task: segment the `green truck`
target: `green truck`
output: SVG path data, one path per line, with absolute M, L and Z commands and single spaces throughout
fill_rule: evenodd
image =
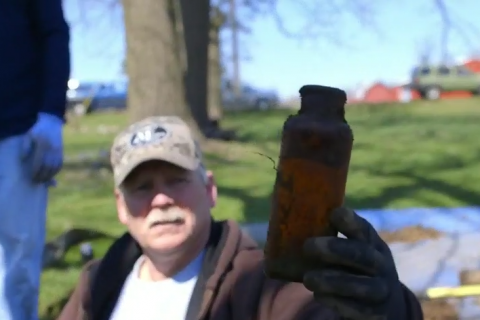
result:
M 476 95 L 480 95 L 480 73 L 475 73 L 463 66 L 422 66 L 414 68 L 412 75 L 411 89 L 418 91 L 423 99 L 436 100 L 440 98 L 442 92 L 463 91 L 470 92 Z

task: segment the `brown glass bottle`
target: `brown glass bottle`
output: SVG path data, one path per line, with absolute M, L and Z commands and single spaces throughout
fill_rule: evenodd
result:
M 271 212 L 267 240 L 265 248 L 265 273 L 271 278 L 288 281 L 301 282 L 305 271 L 310 269 L 309 262 L 301 256 L 304 243 L 308 238 L 322 236 L 336 236 L 337 232 L 329 225 L 328 215 L 333 209 L 341 206 L 344 200 L 347 176 L 353 142 L 353 133 L 345 119 L 346 93 L 338 88 L 310 85 L 300 88 L 301 106 L 297 114 L 289 117 L 284 124 L 276 179 L 273 192 Z

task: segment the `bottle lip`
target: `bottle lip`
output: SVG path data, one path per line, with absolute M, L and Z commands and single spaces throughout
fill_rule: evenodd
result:
M 347 96 L 345 91 L 335 87 L 324 86 L 320 85 L 304 85 L 299 89 L 300 97 L 303 98 L 307 96 L 316 95 L 321 96 L 330 100 L 331 99 L 339 103 L 346 103 Z

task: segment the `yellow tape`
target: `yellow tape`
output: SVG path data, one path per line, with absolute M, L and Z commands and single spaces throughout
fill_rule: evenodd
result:
M 453 287 L 441 287 L 431 288 L 427 290 L 427 297 L 431 299 L 435 299 L 453 297 L 461 297 L 476 296 L 480 296 L 480 285 L 463 285 L 465 286 Z

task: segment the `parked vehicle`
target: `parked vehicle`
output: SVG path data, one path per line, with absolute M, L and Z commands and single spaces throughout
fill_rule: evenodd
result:
M 480 94 L 480 74 L 471 71 L 463 66 L 428 66 L 426 65 L 415 68 L 412 73 L 412 79 L 411 88 L 418 91 L 423 99 L 436 100 L 440 98 L 442 92 L 463 91 L 470 92 L 474 94 Z
M 103 85 L 97 92 L 93 99 L 89 108 L 89 112 L 94 112 L 112 110 L 122 110 L 126 109 L 127 93 L 127 88 L 121 85 L 113 84 L 109 84 L 107 85 Z
M 236 97 L 232 86 L 229 81 L 224 81 L 222 89 L 222 97 L 223 107 L 227 110 L 258 110 L 263 111 L 274 108 L 279 104 L 279 98 L 276 92 L 272 90 L 262 90 L 246 85 L 241 86 L 239 97 Z
M 84 114 L 108 110 L 121 110 L 126 109 L 127 91 L 127 83 L 80 83 L 72 79 L 69 83 L 69 89 L 67 92 L 67 108 L 77 114 Z M 222 99 L 223 105 L 226 110 L 267 110 L 277 107 L 279 103 L 279 98 L 276 92 L 272 90 L 264 90 L 251 87 L 253 86 L 243 85 L 240 89 L 240 96 L 238 97 L 234 94 L 232 86 L 225 80 L 222 89 Z
M 126 108 L 127 89 L 125 85 L 116 83 L 107 84 L 99 83 L 79 83 L 74 81 L 69 83 L 69 89 L 67 92 L 67 108 L 78 114 L 83 114 L 101 111 L 112 110 L 122 110 Z
M 81 83 L 75 79 L 71 79 L 68 83 L 67 100 L 67 110 L 73 110 L 75 113 L 82 114 L 86 113 L 88 106 L 95 95 L 98 89 L 99 84 L 91 83 Z

